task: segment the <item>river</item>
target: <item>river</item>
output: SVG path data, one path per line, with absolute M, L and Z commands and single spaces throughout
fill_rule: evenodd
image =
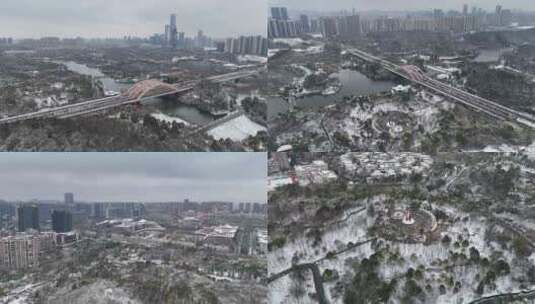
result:
M 153 108 L 156 113 L 162 113 L 171 117 L 176 117 L 191 123 L 198 125 L 203 125 L 215 119 L 214 117 L 207 113 L 201 111 L 195 107 L 177 102 L 176 99 L 171 100 L 158 98 L 154 100 L 149 100 L 148 105 L 146 106 Z M 114 79 L 107 76 L 98 68 L 92 68 L 86 65 L 71 61 L 55 61 L 56 63 L 65 65 L 68 70 L 79 74 L 91 76 L 97 78 L 102 83 L 104 91 L 122 92 L 133 85 L 129 84 L 121 83 Z
M 303 98 L 299 98 L 295 101 L 297 106 L 306 109 L 317 109 L 340 101 L 342 97 L 354 95 L 367 95 L 387 91 L 397 84 L 390 81 L 375 81 L 367 77 L 363 74 L 357 71 L 348 69 L 343 69 L 338 72 L 331 75 L 331 76 L 339 79 L 342 85 L 340 91 L 336 94 L 326 96 L 318 95 L 307 96 Z M 289 110 L 289 106 L 288 102 L 279 97 L 275 96 L 268 98 L 268 117 L 272 118 L 281 113 L 285 113 Z

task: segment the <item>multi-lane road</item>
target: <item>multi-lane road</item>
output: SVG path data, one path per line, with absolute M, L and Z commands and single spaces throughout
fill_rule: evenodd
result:
M 524 126 L 535 129 L 535 116 L 512 109 L 492 101 L 470 93 L 439 81 L 432 78 L 427 75 L 416 66 L 408 65 L 401 66 L 365 52 L 357 49 L 349 49 L 347 52 L 366 61 L 379 63 L 382 67 L 391 72 L 414 83 L 418 84 L 437 93 L 478 111 L 486 114 L 496 119 L 511 121 Z
M 97 113 L 116 107 L 137 103 L 153 98 L 176 94 L 183 93 L 191 90 L 202 81 L 208 81 L 216 83 L 222 83 L 248 77 L 258 73 L 260 69 L 252 69 L 229 73 L 208 77 L 203 79 L 187 81 L 175 84 L 166 86 L 166 90 L 159 92 L 153 92 L 150 94 L 143 94 L 139 96 L 131 96 L 128 94 L 124 94 L 98 99 L 86 101 L 74 104 L 45 109 L 35 112 L 27 113 L 0 119 L 0 124 L 7 124 L 26 120 L 35 119 L 56 118 L 60 119 L 69 118 Z

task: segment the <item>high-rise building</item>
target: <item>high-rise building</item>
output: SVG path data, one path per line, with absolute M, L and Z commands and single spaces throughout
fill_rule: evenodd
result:
M 267 56 L 268 46 L 268 42 L 266 38 L 261 36 L 241 36 L 235 39 L 231 38 L 228 38 L 225 43 L 224 50 L 225 52 L 233 54 L 249 54 L 263 56 Z
M 501 5 L 497 5 L 495 11 L 494 25 L 500 26 L 502 23 L 502 7 Z
M 168 45 L 170 41 L 170 25 L 165 25 L 164 42 L 165 45 Z
M 18 231 L 23 232 L 27 230 L 27 229 L 31 229 L 40 230 L 39 221 L 39 216 L 38 207 L 35 205 L 22 205 L 17 208 L 18 226 Z
M 248 203 L 245 203 L 244 213 L 248 213 L 247 214 L 251 213 L 252 209 L 252 204 L 250 202 L 246 202 Z
M 464 4 L 463 7 L 463 14 L 464 16 L 468 15 L 468 4 Z
M 302 25 L 303 32 L 308 33 L 310 33 L 310 24 L 309 19 L 307 15 L 302 14 L 300 17 L 301 27 Z
M 222 41 L 218 41 L 217 43 L 216 41 L 215 47 L 216 45 L 216 50 L 221 53 L 225 51 L 225 49 L 226 43 Z
M 324 17 L 322 18 L 321 19 L 321 31 L 324 37 L 327 38 L 335 36 L 338 35 L 336 18 L 332 17 Z
M 185 36 L 185 32 L 180 32 L 179 35 L 178 42 L 178 46 L 182 48 L 184 48 L 186 43 L 185 40 L 186 40 Z
M 93 206 L 93 215 L 95 219 L 102 219 L 106 218 L 106 207 L 104 203 L 94 203 Z
M 64 196 L 64 200 L 65 204 L 71 205 L 74 204 L 74 194 L 72 193 L 65 193 Z
M 439 9 L 435 9 L 433 12 L 433 15 L 435 19 L 439 18 L 444 17 L 444 13 L 443 10 Z
M 39 259 L 39 255 L 52 249 L 55 245 L 55 238 L 54 233 L 48 232 L 49 233 L 29 234 L 24 234 L 0 238 L 0 268 L 19 269 L 27 268 L 37 266 Z
M 4 230 L 2 229 L 8 230 L 12 227 L 13 223 L 12 221 L 15 216 L 16 212 L 16 209 L 10 204 L 6 202 L 2 201 L 0 201 L 0 230 Z
M 320 31 L 320 26 L 319 21 L 318 19 L 314 19 L 310 21 L 310 29 L 312 33 L 319 33 Z
M 340 35 L 347 37 L 351 37 L 351 38 L 360 36 L 361 32 L 361 29 L 360 16 L 356 14 L 353 15 L 347 16 L 346 16 L 340 19 L 340 24 L 342 24 L 337 27 L 344 30 L 339 33 Z
M 503 26 L 510 26 L 513 21 L 513 15 L 511 10 L 507 9 L 501 11 L 500 25 Z
M 176 14 L 171 14 L 170 19 L 170 30 L 169 28 L 170 36 L 169 43 L 172 48 L 176 48 L 177 47 L 178 37 L 177 38 L 178 32 L 176 20 Z
M 277 20 L 281 20 L 285 21 L 289 19 L 286 7 L 272 7 L 271 10 L 271 15 L 273 19 Z
M 66 211 L 54 210 L 51 215 L 52 219 L 52 227 L 55 232 L 60 233 L 68 232 L 72 230 L 72 215 L 70 212 Z

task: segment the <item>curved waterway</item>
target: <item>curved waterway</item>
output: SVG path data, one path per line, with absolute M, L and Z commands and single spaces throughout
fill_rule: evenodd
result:
M 356 95 L 366 95 L 388 91 L 397 84 L 390 81 L 376 81 L 369 78 L 363 74 L 355 70 L 343 69 L 338 72 L 331 75 L 331 77 L 337 78 L 341 81 L 342 86 L 339 92 L 335 94 L 326 96 L 320 95 L 312 95 L 296 99 L 296 104 L 297 106 L 306 110 L 309 109 L 313 110 L 333 104 L 341 100 L 342 97 Z M 279 114 L 287 112 L 289 110 L 289 106 L 288 102 L 277 96 L 268 97 L 268 117 L 273 118 Z

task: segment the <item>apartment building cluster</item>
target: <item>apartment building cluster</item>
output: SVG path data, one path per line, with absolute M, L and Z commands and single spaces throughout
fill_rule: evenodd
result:
M 3 203 L 0 209 L 0 217 L 5 218 L 8 223 L 3 227 L 11 229 L 0 229 L 0 268 L 11 269 L 21 269 L 34 267 L 38 264 L 40 255 L 54 249 L 54 248 L 69 245 L 75 242 L 79 239 L 79 235 L 73 231 L 72 217 L 72 213 L 66 210 L 71 205 L 74 204 L 72 194 L 66 196 L 66 201 L 69 205 L 65 205 L 61 206 L 57 205 L 43 205 L 41 209 L 35 204 L 21 204 L 15 207 L 11 204 Z M 52 231 L 43 231 L 42 223 L 48 221 L 43 219 L 50 219 Z M 16 213 L 16 226 L 14 223 L 10 224 L 15 218 Z
M 468 5 L 463 5 L 463 11 L 453 11 L 445 12 L 437 8 L 430 12 L 400 17 L 382 16 L 362 17 L 354 11 L 350 13 L 345 12 L 337 16 L 325 16 L 313 19 L 303 14 L 296 20 L 290 19 L 286 7 L 271 7 L 271 17 L 268 22 L 268 38 L 286 38 L 297 37 L 301 35 L 314 33 L 321 34 L 325 37 L 357 37 L 363 34 L 378 32 L 428 31 L 462 33 L 481 30 L 493 26 L 510 26 L 514 21 L 512 10 L 504 9 L 499 4 L 493 12 L 489 13 L 475 7 L 469 12 Z
M 19 233 L 15 235 L 0 238 L 0 268 L 9 269 L 19 269 L 30 268 L 38 265 L 40 255 L 53 249 L 56 245 L 56 233 L 52 232 L 45 232 L 41 233 Z
M 237 203 L 229 202 L 193 202 L 187 199 L 182 202 L 178 202 L 174 204 L 179 216 L 185 215 L 191 212 L 198 213 L 232 213 L 255 214 L 261 215 L 267 213 L 267 208 L 266 204 L 264 204 L 253 202 L 241 202 Z
M 224 42 L 216 43 L 217 51 L 224 52 L 232 54 L 253 55 L 263 56 L 267 56 L 268 48 L 268 43 L 267 38 L 266 38 L 259 35 L 255 36 L 241 36 L 237 38 L 229 38 Z
M 0 45 L 12 45 L 13 43 L 13 38 L 9 37 L 0 37 Z
M 192 37 L 187 37 L 185 32 L 178 32 L 177 17 L 175 13 L 170 15 L 169 23 L 165 25 L 164 33 L 157 33 L 148 38 L 151 44 L 160 45 L 174 49 L 188 49 L 197 48 L 212 47 L 213 45 L 213 41 L 211 37 L 206 36 L 202 30 L 198 31 L 196 36 Z
M 10 235 L 0 236 L 0 269 L 23 269 L 35 267 L 39 264 L 39 260 L 41 256 L 57 248 L 68 246 L 72 245 L 80 239 L 79 233 L 72 231 L 59 233 L 51 231 L 43 232 L 29 231 Z
M 171 14 L 170 23 L 165 25 L 165 32 L 161 34 L 159 33 L 153 35 L 149 39 L 152 44 L 160 45 L 174 49 L 198 49 L 202 48 L 209 49 L 215 49 L 218 51 L 233 54 L 250 55 L 267 56 L 268 45 L 267 42 L 267 38 L 259 35 L 255 36 L 242 36 L 235 38 L 229 38 L 225 40 L 217 40 L 207 36 L 202 30 L 198 31 L 196 36 L 192 37 L 187 37 L 185 32 L 178 32 L 177 19 L 176 14 Z

